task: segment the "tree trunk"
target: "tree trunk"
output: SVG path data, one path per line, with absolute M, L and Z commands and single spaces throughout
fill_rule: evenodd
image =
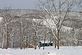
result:
M 56 47 L 57 42 L 56 44 L 56 38 L 55 41 L 55 49 Z
M 20 47 L 22 50 L 22 26 L 20 22 Z
M 59 49 L 59 39 L 57 42 L 57 49 Z
M 57 49 L 59 49 L 60 42 L 59 44 L 60 41 L 59 36 L 59 31 L 61 30 L 58 30 L 57 35 Z
M 35 41 L 35 50 L 37 45 L 36 42 L 36 30 L 35 33 L 35 39 L 34 37 Z
M 4 38 L 3 33 L 3 29 L 1 29 L 1 31 L 3 39 L 1 40 L 3 40 L 2 43 L 2 48 L 4 48 Z
M 45 46 L 45 41 L 46 41 L 44 37 L 44 40 L 43 51 Z
M 7 40 L 6 45 L 6 50 L 9 46 L 9 34 L 8 29 L 8 25 L 6 25 L 6 42 Z

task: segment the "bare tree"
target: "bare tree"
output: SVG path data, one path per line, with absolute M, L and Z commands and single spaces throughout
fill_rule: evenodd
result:
M 5 9 L 4 11 L 3 9 L 2 15 L 4 19 L 3 18 L 4 22 L 3 24 L 5 27 L 5 31 L 6 31 L 5 35 L 6 37 L 3 37 L 3 41 L 4 42 L 5 42 L 5 39 L 4 38 L 6 38 L 6 43 L 5 44 L 6 44 L 5 48 L 8 48 L 9 44 L 9 34 L 10 36 L 8 29 L 8 24 L 7 24 L 10 20 L 11 22 L 11 16 L 8 11 L 11 9 Z M 2 48 L 4 45 L 4 43 L 3 42 L 3 44 Z
M 2 44 L 2 48 L 6 48 L 10 47 L 10 39 L 14 41 L 13 39 L 15 38 L 13 37 L 14 35 L 13 29 L 15 30 L 15 28 L 13 28 L 13 25 L 13 24 L 20 19 L 16 18 L 18 19 L 14 19 L 14 16 L 11 15 L 11 9 L 7 8 L 5 9 L 3 9 L 1 13 L 2 17 L 3 17 L 2 24 L 2 33 L 3 31 L 2 35 L 3 39 Z M 11 44 L 12 45 L 15 43 Z M 12 31 L 12 32 L 11 33 L 11 31 Z
M 40 2 L 40 7 L 39 5 L 40 8 L 43 12 L 44 13 L 46 14 L 45 17 L 41 17 L 45 20 L 47 20 L 46 22 L 48 23 L 49 27 L 50 27 L 54 26 L 55 28 L 54 27 L 55 33 L 54 33 L 52 29 L 52 32 L 54 36 L 54 40 L 56 40 L 55 43 L 55 48 L 57 45 L 57 49 L 59 49 L 60 41 L 60 31 L 63 25 L 64 20 L 66 19 L 69 14 L 70 11 L 73 11 L 74 7 L 77 6 L 78 3 L 80 5 L 81 4 L 80 0 L 79 1 L 77 0 L 44 0 L 46 1 L 43 0 L 38 1 Z M 51 26 L 50 22 L 49 21 L 50 20 L 53 20 L 51 22 L 53 22 Z M 49 20 L 48 20 L 48 19 L 49 19 Z

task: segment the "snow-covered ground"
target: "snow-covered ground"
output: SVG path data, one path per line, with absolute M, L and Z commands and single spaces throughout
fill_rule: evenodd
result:
M 32 48 L 20 49 L 21 48 L 15 49 L 10 49 L 12 48 L 4 49 L 0 49 L 0 55 L 82 55 L 82 46 L 77 46 L 79 47 L 60 47 L 60 49 L 58 50 L 53 47 L 45 47 L 44 51 L 43 48 L 39 49 L 36 49 L 36 50 Z

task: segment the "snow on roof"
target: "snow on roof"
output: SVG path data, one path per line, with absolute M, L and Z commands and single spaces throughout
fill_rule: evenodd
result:
M 64 32 L 69 31 L 73 28 L 70 27 L 62 26 L 62 31 Z
M 46 40 L 45 43 L 50 43 L 50 41 Z M 39 41 L 42 43 L 44 43 L 44 41 Z M 52 40 L 51 43 L 53 43 Z

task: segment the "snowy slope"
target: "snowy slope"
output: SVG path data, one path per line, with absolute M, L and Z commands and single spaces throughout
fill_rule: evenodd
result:
M 0 49 L 0 55 L 82 55 L 82 47 L 78 46 L 80 47 L 62 47 L 58 50 L 53 47 L 45 47 L 44 51 L 43 48 L 39 49 L 36 49 L 36 50 L 32 48 L 22 49 L 23 50 L 19 49 L 9 49 L 11 48 L 7 49 Z

